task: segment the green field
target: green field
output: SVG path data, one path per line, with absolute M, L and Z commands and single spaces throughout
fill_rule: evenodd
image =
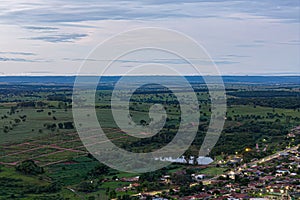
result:
M 142 190 L 146 190 L 146 186 L 153 189 L 163 187 L 167 190 L 167 186 L 161 186 L 156 183 L 141 182 L 142 186 L 126 191 L 120 191 L 122 187 L 127 187 L 132 183 L 127 181 L 119 181 L 123 178 L 131 178 L 140 175 L 121 172 L 111 169 L 101 172 L 96 171 L 104 167 L 89 154 L 80 139 L 73 123 L 72 109 L 70 103 L 71 91 L 67 90 L 57 91 L 47 89 L 47 92 L 39 91 L 29 91 L 12 95 L 2 95 L 0 106 L 0 132 L 2 136 L 0 142 L 0 182 L 0 199 L 76 199 L 88 198 L 105 199 L 116 196 L 136 194 Z M 284 139 L 291 128 L 300 125 L 300 109 L 291 108 L 287 105 L 277 107 L 253 105 L 253 99 L 249 104 L 246 99 L 242 100 L 242 104 L 228 105 L 224 130 L 216 146 L 209 155 L 221 161 L 224 157 L 237 153 L 243 154 L 245 147 L 255 148 L 256 143 L 263 147 L 268 146 L 267 151 L 255 156 L 263 156 L 271 153 L 288 145 L 294 145 L 298 140 L 291 141 Z M 96 108 L 98 120 L 107 136 L 114 144 L 129 151 L 138 152 L 149 152 L 162 147 L 171 141 L 176 134 L 180 121 L 180 107 L 175 96 L 168 93 L 158 93 L 135 94 L 131 97 L 130 114 L 134 122 L 139 125 L 150 123 L 149 108 L 154 104 L 162 104 L 166 110 L 167 116 L 166 124 L 158 134 L 150 138 L 140 139 L 129 136 L 118 127 L 113 119 L 110 107 L 110 91 L 97 91 L 96 100 Z M 208 125 L 210 121 L 210 100 L 207 92 L 197 92 L 200 114 L 200 123 L 197 136 L 186 155 L 198 155 L 199 148 L 202 143 Z M 28 160 L 32 160 L 46 171 L 42 174 L 34 175 L 27 175 L 17 172 L 15 168 Z M 210 167 L 204 169 L 195 167 L 196 172 L 212 177 L 223 173 L 228 167 L 216 167 L 214 162 Z M 172 165 L 162 173 L 172 175 L 177 172 L 188 169 L 192 166 L 182 165 Z M 188 105 L 191 92 L 181 91 Z M 87 112 L 83 111 L 81 115 L 89 117 Z M 244 140 L 236 140 L 237 136 Z M 123 109 L 116 109 L 121 113 Z M 235 99 L 239 97 L 228 96 Z M 55 191 L 56 186 L 59 190 Z M 266 104 L 271 102 L 262 102 Z

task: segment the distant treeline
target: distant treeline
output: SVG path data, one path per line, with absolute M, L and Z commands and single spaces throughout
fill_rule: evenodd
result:
M 223 81 L 226 83 L 249 83 L 270 84 L 300 84 L 299 76 L 222 76 Z M 76 77 L 74 76 L 0 76 L 0 82 L 8 83 L 12 83 L 19 84 L 17 83 L 28 84 L 32 83 L 49 84 L 74 84 Z M 147 78 L 155 81 L 157 80 L 164 79 L 173 80 L 178 78 L 175 76 L 133 76 L 129 78 L 134 82 L 138 82 Z M 114 83 L 120 80 L 121 76 L 101 76 L 101 82 L 106 83 Z M 203 76 L 184 76 L 191 83 L 206 83 Z M 98 76 L 86 76 L 82 78 L 89 79 L 94 79 Z M 208 80 L 214 79 L 214 76 L 207 76 L 205 79 L 210 79 Z
M 238 91 L 236 92 L 229 92 L 226 94 L 233 96 L 244 98 L 266 97 L 270 98 L 271 97 L 300 97 L 300 92 L 281 91 Z
M 300 97 L 285 97 L 269 98 L 263 97 L 265 98 L 229 98 L 227 101 L 229 106 L 230 105 L 247 105 L 260 106 L 276 108 L 293 109 L 299 109 L 300 107 Z
M 71 103 L 72 102 L 71 95 L 59 94 L 55 94 L 51 95 L 48 95 L 47 98 L 48 101 L 58 101 L 67 102 Z

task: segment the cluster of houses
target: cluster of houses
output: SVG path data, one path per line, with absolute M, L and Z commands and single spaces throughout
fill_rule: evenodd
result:
M 225 200 L 240 200 L 244 199 L 255 200 L 293 200 L 300 199 L 300 154 L 298 150 L 294 150 L 287 153 L 282 153 L 277 157 L 266 162 L 248 166 L 243 166 L 235 170 L 229 172 L 216 179 L 211 179 L 203 180 L 203 183 L 209 186 L 210 190 L 186 197 L 181 198 L 185 200 L 208 199 Z M 195 177 L 202 179 L 204 175 L 196 176 Z M 241 181 L 247 179 L 246 183 Z
M 135 176 L 137 177 L 126 178 L 116 179 L 122 182 L 127 182 L 131 183 L 129 185 L 124 187 L 118 188 L 115 189 L 117 193 L 118 192 L 124 192 L 132 190 L 134 190 L 141 185 L 138 183 L 139 179 L 139 176 Z
M 205 188 L 193 195 L 182 197 L 164 192 L 164 195 L 157 194 L 151 197 L 151 199 L 161 199 L 165 200 L 170 199 L 175 199 L 192 200 L 203 199 L 207 200 L 211 199 L 222 200 L 239 200 L 243 199 L 256 200 L 293 200 L 300 199 L 300 154 L 298 150 L 293 150 L 286 153 L 280 153 L 277 157 L 264 162 L 253 164 L 245 164 L 226 173 L 220 176 L 212 178 L 204 174 L 192 174 L 191 177 L 194 181 L 193 185 L 202 184 Z M 119 180 L 126 182 L 132 182 L 129 186 L 117 189 L 117 191 L 126 191 L 131 190 L 139 186 L 137 177 Z M 161 179 L 162 182 L 172 187 L 171 175 L 164 175 Z M 139 199 L 149 199 L 149 194 L 141 194 Z M 174 185 L 173 190 L 175 191 L 180 189 L 180 187 L 175 187 Z

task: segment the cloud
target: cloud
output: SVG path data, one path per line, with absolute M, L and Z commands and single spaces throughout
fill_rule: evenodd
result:
M 235 45 L 236 47 L 243 48 L 255 48 L 264 46 L 261 44 L 253 43 L 251 44 L 243 44 Z
M 37 54 L 29 52 L 0 52 L 0 54 L 11 55 L 19 55 L 28 56 L 32 56 L 37 55 Z
M 40 63 L 53 62 L 52 60 L 42 59 L 29 59 L 25 58 L 9 57 L 0 57 L 0 62 L 25 62 L 36 63 Z
M 254 40 L 253 43 L 259 44 L 263 44 L 267 43 L 267 41 L 263 40 Z
M 139 1 L 114 1 L 114 2 L 106 0 L 99 2 L 89 0 L 87 1 L 62 1 L 58 2 L 52 1 L 45 1 L 38 4 L 28 5 L 28 8 L 24 9 L 21 5 L 23 3 L 17 3 L 12 6 L 6 7 L 0 12 L 1 20 L 10 22 L 13 21 L 20 23 L 30 23 L 34 24 L 49 23 L 51 22 L 57 24 L 68 22 L 81 22 L 86 21 L 109 20 L 147 20 L 167 18 L 188 17 L 192 17 L 193 13 L 181 11 L 177 4 L 173 4 L 173 6 L 160 7 L 160 4 L 145 4 Z
M 99 1 L 93 0 L 82 1 L 70 0 L 56 0 L 50 1 L 34 0 L 29 2 L 24 0 L 12 1 L 6 0 L 0 4 L 0 20 L 1 36 L 4 42 L 1 46 L 3 52 L 0 52 L 1 62 L 11 62 L 0 68 L 7 73 L 19 73 L 41 67 L 61 71 L 64 61 L 77 62 L 87 61 L 92 62 L 102 62 L 96 59 L 84 59 L 85 53 L 93 49 L 95 44 L 121 31 L 143 26 L 153 26 L 170 28 L 186 34 L 205 46 L 218 65 L 226 65 L 219 70 L 228 73 L 243 73 L 256 70 L 260 72 L 271 71 L 285 67 L 289 67 L 291 71 L 296 71 L 299 67 L 299 38 L 300 6 L 298 0 L 253 0 L 249 1 L 243 0 L 188 0 L 184 1 L 168 0 L 149 0 L 145 1 L 131 0 L 118 0 L 114 1 L 106 0 Z M 183 60 L 169 59 L 157 59 L 150 62 L 151 63 L 172 64 L 179 66 L 183 64 Z M 133 66 L 137 63 L 148 63 L 146 59 L 141 61 L 137 60 L 124 59 L 116 63 L 128 67 Z M 47 58 L 50 54 L 54 57 L 52 61 L 37 59 L 37 55 L 31 52 L 38 52 L 39 56 Z M 81 45 L 74 46 L 68 44 L 83 39 Z M 13 62 L 39 62 L 42 64 L 26 64 Z M 49 48 L 49 42 L 54 44 Z M 200 64 L 207 62 L 199 60 Z M 55 63 L 41 63 L 53 61 Z M 24 50 L 29 52 L 18 52 Z
M 227 65 L 238 64 L 241 63 L 236 61 L 232 61 L 222 60 L 224 61 L 221 60 L 219 61 L 214 61 L 215 64 L 220 65 Z
M 53 27 L 39 26 L 24 26 L 25 29 L 34 30 L 36 30 L 41 31 L 39 30 L 45 31 L 49 31 L 58 30 L 58 28 Z
M 75 42 L 75 41 L 83 38 L 89 36 L 86 34 L 57 34 L 55 35 L 41 36 L 28 38 L 28 39 L 35 40 L 39 40 L 53 43 L 66 42 Z
M 94 62 L 99 61 L 101 60 L 94 59 L 90 59 L 86 58 L 88 59 L 80 58 L 63 58 L 64 61 L 72 61 L 76 62 L 79 61 L 80 62 L 85 61 L 89 61 Z
M 12 58 L 0 57 L 0 62 L 36 62 L 36 61 L 28 59 L 20 58 Z
M 53 60 L 39 58 L 35 57 L 38 55 L 36 53 L 28 52 L 13 52 L 9 51 L 5 52 L 1 51 L 3 52 L 0 52 L 0 55 L 4 55 L 2 56 L 0 56 L 0 62 L 19 62 L 36 63 L 41 63 L 52 62 Z
M 268 42 L 265 40 L 254 40 L 250 43 L 240 44 L 234 46 L 241 48 L 254 48 L 261 47 L 265 46 Z
M 87 59 L 83 59 L 77 58 L 79 59 L 64 58 L 64 60 L 71 61 L 83 61 L 102 62 L 109 62 L 122 63 L 121 67 L 133 67 L 136 65 L 129 65 L 132 64 L 157 64 L 176 65 L 185 65 L 190 63 L 187 61 L 191 61 L 194 64 L 201 64 L 205 65 L 206 64 L 211 64 L 213 61 L 215 64 L 222 65 L 237 64 L 241 62 L 227 59 L 222 59 L 204 60 L 191 58 L 186 60 L 182 59 L 171 58 L 169 59 L 143 59 L 119 59 L 114 61 L 112 60 L 105 60 Z
M 54 72 L 51 71 L 31 71 L 27 72 L 24 73 L 28 74 L 50 74 Z
M 119 0 L 117 1 L 107 1 L 109 0 L 97 1 L 92 0 L 82 1 L 67 0 L 61 1 L 41 1 L 35 4 L 30 4 L 21 1 L 10 6 L 4 7 L 0 13 L 2 21 L 28 22 L 37 23 L 47 23 L 52 22 L 57 24 L 67 22 L 77 22 L 101 20 L 150 20 L 161 19 L 192 18 L 202 18 L 219 17 L 223 18 L 235 13 L 244 13 L 249 15 L 274 19 L 280 19 L 289 22 L 299 22 L 299 10 L 300 6 L 298 0 L 255 0 L 251 1 L 225 0 L 188 0 L 183 2 L 171 0 L 130 1 Z M 29 29 L 45 30 L 48 28 L 54 30 L 50 27 L 29 27 Z M 239 18 L 244 19 L 242 14 Z
M 291 41 L 284 42 L 280 42 L 277 44 L 290 45 L 295 46 L 293 45 L 298 46 L 300 46 L 300 40 L 289 40 Z
M 229 54 L 221 57 L 226 58 L 248 58 L 251 56 L 241 55 L 233 54 Z

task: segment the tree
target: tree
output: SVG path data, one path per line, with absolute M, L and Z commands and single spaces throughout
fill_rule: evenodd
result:
M 109 173 L 109 167 L 103 164 L 100 164 L 97 166 L 88 173 L 90 176 L 99 176 L 104 175 Z
M 59 129 L 63 129 L 64 127 L 63 123 L 58 123 L 58 125 Z
M 117 196 L 116 192 L 114 190 L 109 193 L 109 198 L 112 199 L 116 198 Z
M 190 175 L 186 174 L 174 174 L 172 177 L 172 182 L 177 185 L 189 185 L 192 181 L 192 179 Z
M 146 121 L 142 119 L 141 121 L 140 119 L 140 124 L 144 126 L 148 123 Z
M 64 128 L 67 129 L 74 129 L 73 122 L 65 122 L 64 124 Z
M 145 173 L 140 176 L 139 181 L 140 183 L 148 181 L 146 182 L 155 182 L 159 180 L 160 180 L 160 179 L 163 174 L 164 173 L 160 170 L 156 170 L 158 171 Z
M 22 163 L 16 166 L 16 170 L 24 174 L 29 175 L 35 175 L 44 173 L 44 169 L 43 168 L 38 166 L 33 160 L 29 160 L 25 161 L 21 162 Z
M 77 187 L 78 191 L 85 192 L 93 192 L 97 189 L 97 185 L 91 182 L 81 182 Z
M 123 196 L 118 198 L 118 200 L 131 200 L 131 197 L 127 194 L 123 195 Z

